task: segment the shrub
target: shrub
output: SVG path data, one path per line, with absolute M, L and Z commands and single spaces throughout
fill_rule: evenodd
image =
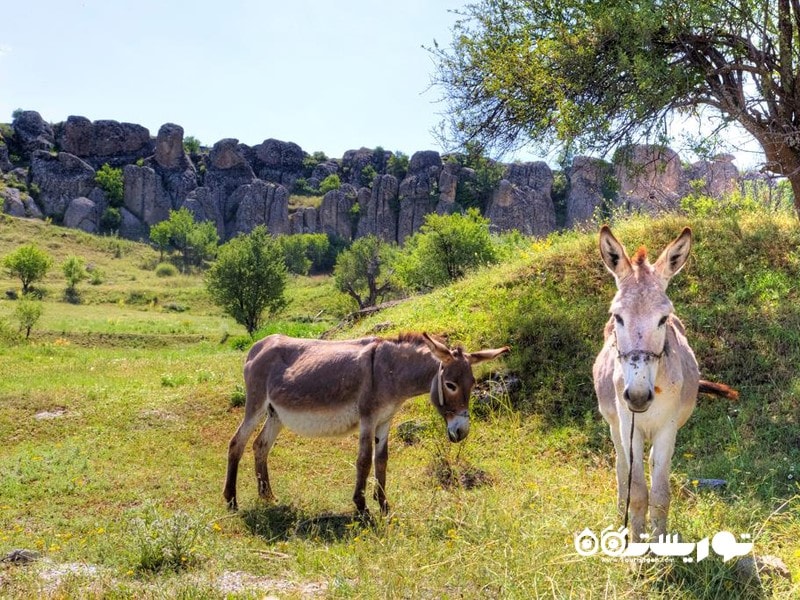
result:
M 319 188 L 319 192 L 323 195 L 330 191 L 340 189 L 341 185 L 341 180 L 337 174 L 332 174 L 325 177 L 320 184 Z
M 366 236 L 355 241 L 349 249 L 344 251 L 339 255 L 334 271 L 334 278 L 337 289 L 353 298 L 361 309 L 373 306 L 398 287 L 394 277 L 393 265 L 397 252 L 395 247 L 374 236 Z
M 193 136 L 186 136 L 183 141 L 184 151 L 188 154 L 199 154 L 201 147 L 201 143 L 198 139 Z
M 62 270 L 67 282 L 68 290 L 74 290 L 76 285 L 81 281 L 87 278 L 88 274 L 85 267 L 84 260 L 71 254 L 64 262 L 62 266 Z
M 106 163 L 96 172 L 95 181 L 100 188 L 104 191 L 111 207 L 117 208 L 122 207 L 124 191 L 124 183 L 122 169 L 112 167 Z
M 178 270 L 173 264 L 169 263 L 161 262 L 156 266 L 155 271 L 156 276 L 160 278 L 166 278 L 175 276 L 178 274 Z
M 110 233 L 118 231 L 122 221 L 122 216 L 120 210 L 112 206 L 106 208 L 101 216 L 100 223 L 100 230 L 106 233 Z
M 471 208 L 464 214 L 440 215 L 432 213 L 426 216 L 425 221 L 419 231 L 407 240 L 403 251 L 397 262 L 398 275 L 410 288 L 423 289 L 439 286 L 460 278 L 471 268 L 496 262 L 497 256 L 489 231 L 489 220 L 481 217 L 476 208 Z
M 197 545 L 204 526 L 200 522 L 184 512 L 179 511 L 169 517 L 163 517 L 152 507 L 147 507 L 142 516 L 135 517 L 130 521 L 129 538 L 134 544 L 134 561 L 136 570 L 146 572 L 179 571 L 198 563 Z
M 277 237 L 278 241 L 283 251 L 287 268 L 290 273 L 306 275 L 311 271 L 319 272 L 326 266 L 330 245 L 328 237 L 324 234 L 296 234 Z
M 391 155 L 387 164 L 387 173 L 392 175 L 401 181 L 407 174 L 409 165 L 409 157 L 402 152 L 398 151 Z
M 25 338 L 28 339 L 32 329 L 43 314 L 43 306 L 41 302 L 28 297 L 24 297 L 17 301 L 14 313 L 20 324 L 20 330 L 25 332 Z

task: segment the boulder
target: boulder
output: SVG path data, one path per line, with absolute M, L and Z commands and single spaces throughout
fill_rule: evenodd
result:
M 33 154 L 30 170 L 31 182 L 39 188 L 38 202 L 44 215 L 60 222 L 70 201 L 75 198 L 89 195 L 94 186 L 95 171 L 91 166 L 76 156 L 65 152 L 61 152 L 54 156 L 44 151 L 37 151 Z
M 182 206 L 188 209 L 194 216 L 196 222 L 212 221 L 215 224 L 218 236 L 222 240 L 226 240 L 226 230 L 220 202 L 220 196 L 207 187 L 196 187 L 187 197 Z
M 572 165 L 567 171 L 566 175 L 569 182 L 569 189 L 566 201 L 566 218 L 565 227 L 572 228 L 590 222 L 597 208 L 603 205 L 604 199 L 604 193 L 614 175 L 613 168 L 609 163 L 600 159 L 582 156 L 574 157 Z
M 330 160 L 320 163 L 315 166 L 309 179 L 308 180 L 308 184 L 313 188 L 317 189 L 322 181 L 330 175 L 338 174 L 340 170 L 339 164 L 333 160 Z
M 300 146 L 292 142 L 285 142 L 274 139 L 268 139 L 258 145 L 252 147 L 254 156 L 252 160 L 254 172 L 260 179 L 282 185 L 288 189 L 293 189 L 296 180 L 303 176 L 303 163 L 305 156 Z
M 149 239 L 149 227 L 124 207 L 120 207 L 121 221 L 118 232 L 119 236 L 126 239 L 137 240 L 145 240 Z
M 4 139 L 0 135 L 0 174 L 11 171 L 14 167 L 10 160 L 9 152 L 8 147 Z
M 397 242 L 401 244 L 411 235 L 421 227 L 427 214 L 436 211 L 440 199 L 439 192 L 439 179 L 442 169 L 442 163 L 440 155 L 434 151 L 421 151 L 413 154 L 409 162 L 409 168 L 406 176 L 399 185 L 398 193 L 399 199 L 399 208 L 397 232 Z
M 109 120 L 90 121 L 84 117 L 71 116 L 59 127 L 57 135 L 59 147 L 64 151 L 84 159 L 96 169 L 106 163 L 113 167 L 119 167 L 136 162 L 153 154 L 154 144 L 147 129 L 140 125 Z
M 693 163 L 686 174 L 688 181 L 684 194 L 693 189 L 705 195 L 715 198 L 720 198 L 737 189 L 740 178 L 739 171 L 733 163 L 734 157 L 728 154 L 715 156 L 711 161 L 698 161 Z M 693 180 L 703 184 L 696 187 L 692 185 Z
M 289 194 L 285 187 L 255 179 L 253 183 L 240 186 L 229 197 L 227 206 L 228 210 L 235 210 L 235 220 L 232 227 L 227 227 L 228 237 L 232 237 L 239 233 L 248 233 L 259 225 L 265 225 L 269 233 L 276 236 L 289 233 L 288 202 Z
M 316 208 L 312 207 L 302 207 L 289 215 L 289 234 L 312 234 L 318 232 L 318 212 Z
M 92 234 L 98 233 L 99 229 L 99 225 L 100 213 L 98 205 L 92 200 L 86 197 L 79 197 L 72 200 L 65 211 L 63 225 L 66 227 L 79 229 Z
M 154 159 L 157 164 L 162 168 L 170 171 L 185 170 L 192 164 L 184 149 L 183 143 L 184 131 L 182 127 L 173 123 L 168 123 L 161 126 L 156 137 Z
M 387 163 L 391 153 L 377 149 L 373 150 L 368 148 L 363 147 L 356 150 L 350 150 L 346 151 L 342 158 L 342 183 L 348 183 L 357 188 L 370 185 L 373 182 L 364 180 L 364 169 L 370 166 L 374 169 L 376 174 L 385 173 Z
M 39 113 L 35 111 L 26 110 L 17 114 L 12 123 L 16 145 L 23 154 L 29 155 L 36 151 L 51 151 L 55 146 L 55 138 L 53 129 L 49 123 L 45 122 Z
M 554 231 L 556 226 L 555 211 L 551 196 L 553 179 L 552 172 L 547 164 L 542 161 L 509 165 L 497 189 L 492 196 L 485 215 L 491 222 L 492 228 L 499 231 L 517 230 L 525 235 L 545 236 Z
M 123 169 L 124 188 L 123 199 L 124 206 L 138 219 L 149 226 L 169 218 L 170 211 L 173 207 L 169 196 L 164 188 L 161 178 L 153 168 L 133 165 L 126 165 Z
M 340 189 L 328 191 L 323 198 L 318 214 L 319 228 L 320 232 L 348 241 L 352 240 L 354 236 L 354 215 L 353 208 L 356 203 L 357 193 L 355 188 L 350 185 L 343 185 Z
M 367 191 L 363 196 L 359 193 L 358 199 L 359 205 L 359 214 L 356 237 L 363 237 L 373 235 L 385 241 L 393 243 L 397 241 L 398 201 L 399 184 L 396 177 L 389 175 L 383 175 L 377 177 L 370 192 L 366 187 L 359 191 Z
M 679 156 L 672 149 L 655 145 L 632 145 L 621 150 L 615 160 L 615 174 L 619 184 L 618 204 L 628 210 L 636 211 L 640 210 L 651 214 L 659 211 L 676 209 L 684 188 L 684 178 Z
M 25 206 L 22 199 L 22 193 L 18 189 L 10 187 L 2 187 L 0 190 L 0 198 L 4 214 L 5 213 L 14 217 L 27 217 Z

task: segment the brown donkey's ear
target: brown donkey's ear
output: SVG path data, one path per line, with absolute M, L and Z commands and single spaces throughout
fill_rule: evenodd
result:
M 600 232 L 599 244 L 601 256 L 608 270 L 615 278 L 617 284 L 629 274 L 631 273 L 632 269 L 630 260 L 622 244 L 616 239 L 607 225 L 603 225 Z
M 470 364 L 476 364 L 490 360 L 510 351 L 510 347 L 506 346 L 496 349 L 487 349 L 466 354 L 467 359 Z
M 444 363 L 450 362 L 453 358 L 451 351 L 447 346 L 425 332 L 422 333 L 423 338 L 430 350 L 437 359 Z

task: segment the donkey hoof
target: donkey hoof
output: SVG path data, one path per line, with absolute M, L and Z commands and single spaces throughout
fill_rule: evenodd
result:
M 235 497 L 233 497 L 227 500 L 227 507 L 229 511 L 234 512 L 238 511 L 238 506 L 237 501 Z

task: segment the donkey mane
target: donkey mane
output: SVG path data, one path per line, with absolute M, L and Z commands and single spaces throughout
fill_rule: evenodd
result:
M 374 339 L 376 343 L 408 344 L 416 346 L 427 346 L 427 343 L 420 332 L 400 332 L 395 338 L 384 338 L 378 337 Z M 454 355 L 459 357 L 464 355 L 465 351 L 463 346 L 459 345 L 451 348 L 451 350 Z M 436 335 L 433 335 L 431 336 L 446 344 L 446 339 Z
M 633 262 L 636 266 L 641 267 L 646 264 L 648 259 L 647 254 L 647 248 L 642 244 L 637 250 L 633 257 Z

